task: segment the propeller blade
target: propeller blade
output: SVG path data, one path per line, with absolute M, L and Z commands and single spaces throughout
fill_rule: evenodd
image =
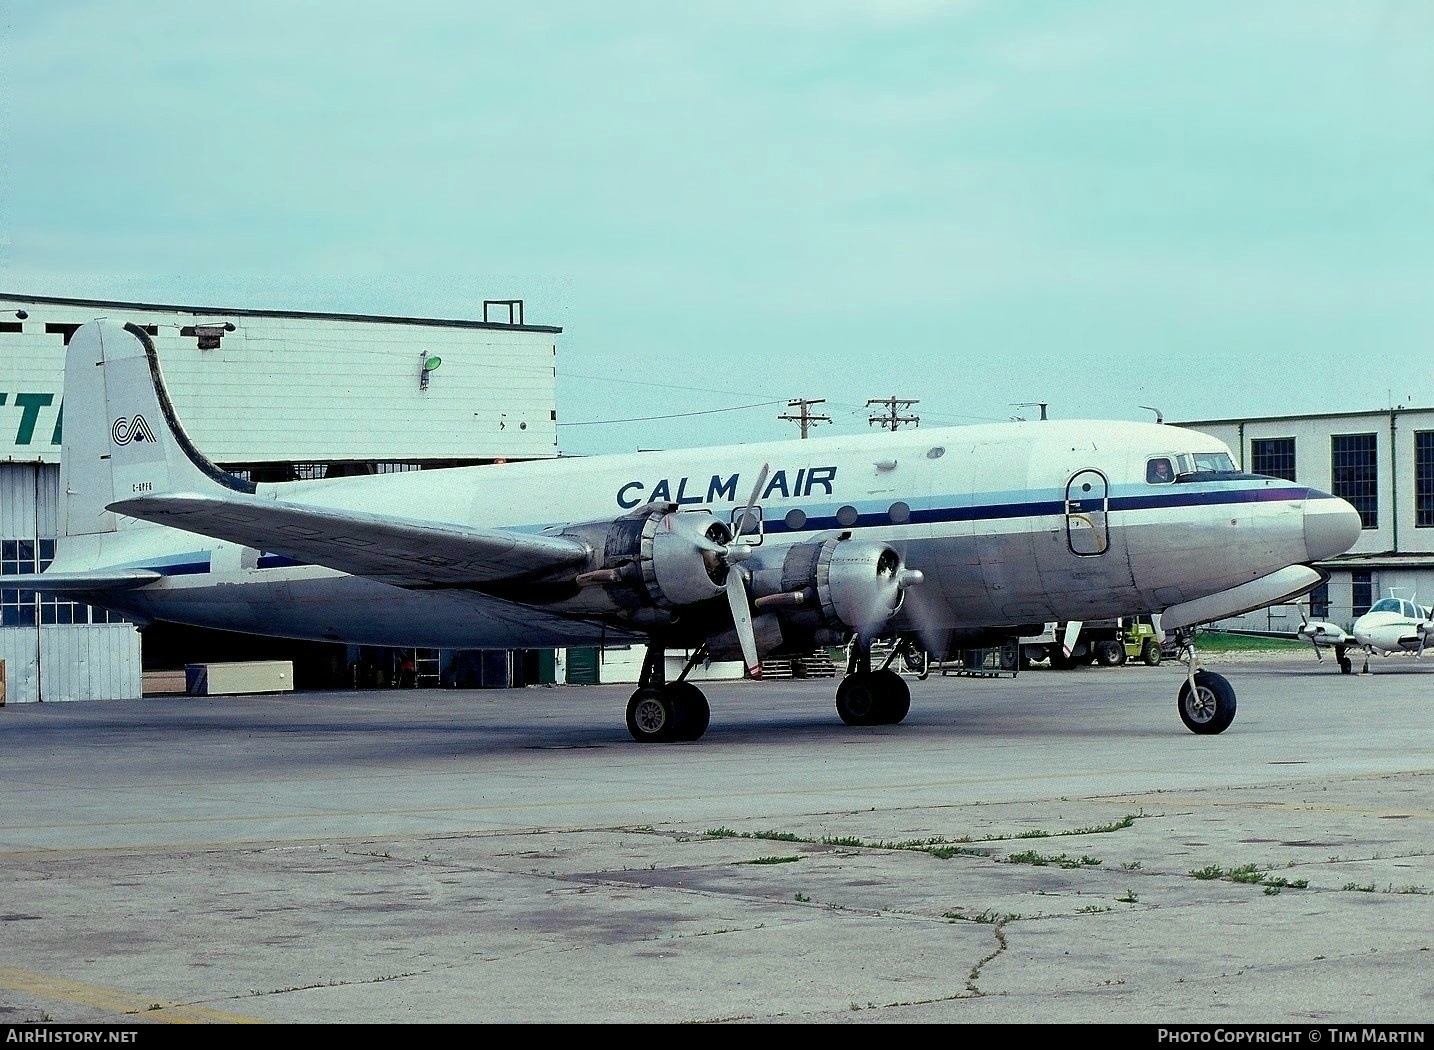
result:
M 764 463 L 761 468 L 746 505 L 737 520 L 737 525 L 733 535 L 733 542 L 750 530 L 749 528 L 755 521 L 752 510 L 760 498 L 760 494 L 770 472 L 770 463 Z
M 1062 647 L 1065 658 L 1070 659 L 1083 624 L 1083 621 L 1068 621 L 1062 640 Z
M 949 646 L 950 634 L 949 629 L 939 626 L 942 618 L 937 615 L 936 599 L 925 588 L 917 587 L 904 592 L 903 611 L 912 624 L 923 647 L 934 661 L 941 661 L 946 657 Z
M 761 667 L 748 602 L 745 579 L 741 570 L 734 567 L 728 574 L 725 588 L 736 632 L 742 651 L 744 660 L 748 673 L 753 679 L 761 678 Z

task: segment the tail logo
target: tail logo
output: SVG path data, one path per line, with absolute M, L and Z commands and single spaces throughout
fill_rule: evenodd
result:
M 152 442 L 156 440 L 152 431 L 143 415 L 138 414 L 128 419 L 122 417 L 114 421 L 111 430 L 112 441 L 121 446 L 125 446 L 133 442 L 147 441 Z

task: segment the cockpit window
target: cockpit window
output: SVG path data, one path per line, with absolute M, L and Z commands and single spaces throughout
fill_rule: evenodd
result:
M 1386 598 L 1378 601 L 1370 608 L 1369 612 L 1379 612 L 1402 613 L 1401 603 L 1398 599 L 1392 598 Z
M 1235 465 L 1229 454 L 1222 452 L 1194 453 L 1194 472 L 1199 473 L 1227 473 L 1236 471 Z
M 1165 484 L 1174 481 L 1174 472 L 1170 458 L 1162 457 L 1149 460 L 1147 464 L 1147 482 L 1153 484 Z

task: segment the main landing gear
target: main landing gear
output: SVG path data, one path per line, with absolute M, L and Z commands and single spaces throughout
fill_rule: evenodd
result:
M 1342 674 L 1348 674 L 1352 673 L 1352 661 L 1347 654 L 1347 648 L 1344 646 L 1335 646 L 1335 652 L 1336 658 Z
M 1178 694 L 1177 708 L 1182 721 L 1191 732 L 1203 735 L 1222 733 L 1232 722 L 1236 713 L 1236 694 L 1229 681 L 1219 674 L 1197 669 L 1193 630 L 1183 629 L 1177 632 L 1181 647 L 1180 659 L 1187 664 L 1187 677 Z
M 905 680 L 888 666 L 904 646 L 894 648 L 881 668 L 872 671 L 869 640 L 858 637 L 855 641 L 848 662 L 847 674 L 838 687 L 836 698 L 837 711 L 843 722 L 851 726 L 868 726 L 900 723 L 908 714 L 910 706 L 910 690 Z
M 698 740 L 705 732 L 710 722 L 710 709 L 707 699 L 698 687 L 685 680 L 686 676 L 705 654 L 705 647 L 697 649 L 676 681 L 665 682 L 665 649 L 653 644 L 648 650 L 640 676 L 638 689 L 632 694 L 627 706 L 626 720 L 631 737 L 641 743 L 657 743 Z

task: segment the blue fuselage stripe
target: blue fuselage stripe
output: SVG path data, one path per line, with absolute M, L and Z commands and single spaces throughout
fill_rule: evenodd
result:
M 1067 502 L 1058 498 L 1044 500 L 911 509 L 906 520 L 894 521 L 888 510 L 859 512 L 854 520 L 844 523 L 834 514 L 806 517 L 799 526 L 793 527 L 780 517 L 764 521 L 762 530 L 771 534 L 798 534 L 902 525 L 1004 520 L 1065 515 Z M 1324 493 L 1304 487 L 1251 488 L 1184 491 L 1165 489 L 1147 494 L 1110 497 L 1106 503 L 1107 511 L 1129 511 L 1287 501 L 1324 497 Z M 161 565 L 139 566 L 167 576 L 202 574 L 211 571 L 210 557 L 206 555 L 203 560 Z M 265 552 L 256 562 L 259 569 L 299 567 L 310 564 L 287 556 Z

